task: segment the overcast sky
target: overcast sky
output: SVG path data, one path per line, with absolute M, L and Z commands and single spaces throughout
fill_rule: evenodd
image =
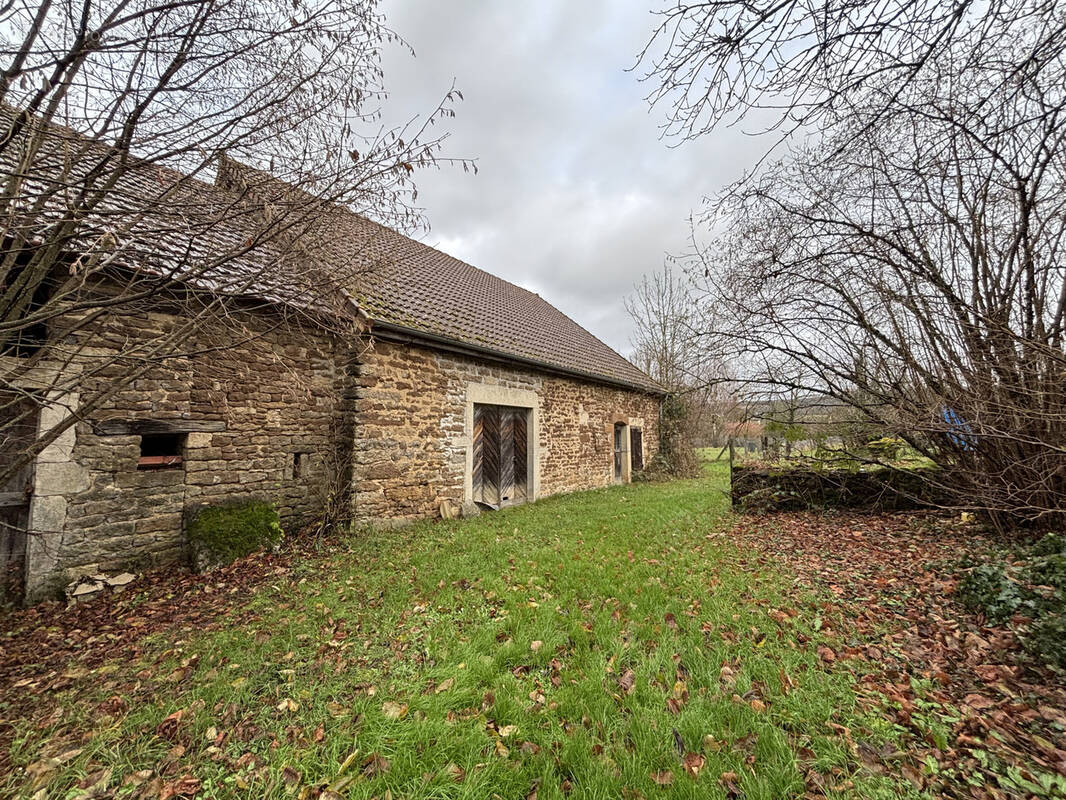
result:
M 732 129 L 674 149 L 659 138 L 662 110 L 649 110 L 644 98 L 649 88 L 630 67 L 652 31 L 659 0 L 498 2 L 481 0 L 386 0 L 383 7 L 391 27 L 416 50 L 414 58 L 397 46 L 387 50 L 384 67 L 390 99 L 386 114 L 391 120 L 432 110 L 454 82 L 466 98 L 446 125 L 451 134 L 445 153 L 477 159 L 477 176 L 453 168 L 419 174 L 419 198 L 432 227 L 422 240 L 470 263 L 540 294 L 620 352 L 629 355 L 631 325 L 622 302 L 642 275 L 661 268 L 665 254 L 684 250 L 690 211 L 752 163 L 762 143 Z

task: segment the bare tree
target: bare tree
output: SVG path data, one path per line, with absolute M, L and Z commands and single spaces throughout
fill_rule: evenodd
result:
M 642 278 L 635 288 L 634 294 L 625 300 L 625 306 L 635 326 L 631 339 L 636 363 L 660 384 L 672 391 L 681 391 L 689 384 L 702 356 L 700 350 L 692 345 L 698 331 L 694 324 L 697 310 L 691 302 L 690 283 L 685 275 L 672 270 L 665 264 L 662 270 Z
M 664 447 L 672 459 L 671 472 L 693 472 L 697 467 L 691 451 L 693 445 L 720 443 L 725 434 L 726 422 L 735 415 L 737 404 L 728 376 L 729 372 L 714 344 L 715 339 L 709 335 L 705 317 L 710 307 L 697 305 L 693 298 L 693 285 L 686 275 L 666 264 L 661 271 L 642 278 L 624 304 L 634 324 L 632 339 L 634 362 L 670 392 L 671 398 L 666 407 L 676 419 L 668 420 L 675 441 Z
M 867 74 L 820 106 L 821 133 L 731 189 L 714 207 L 708 224 L 724 232 L 694 266 L 704 274 L 705 298 L 728 311 L 732 324 L 716 331 L 729 339 L 749 378 L 776 389 L 830 398 L 856 410 L 862 418 L 907 440 L 914 448 L 945 468 L 943 484 L 963 507 L 988 510 L 1000 524 L 1060 525 L 1066 513 L 1066 354 L 1066 262 L 1064 258 L 1066 175 L 1066 10 L 1047 4 L 992 4 L 976 9 L 961 5 L 962 19 L 920 50 L 920 61 L 901 84 L 893 69 Z M 804 97 L 818 99 L 821 87 L 816 81 Z M 850 16 L 832 19 L 829 30 L 849 22 Z
M 755 111 L 787 132 L 805 126 L 822 126 L 839 111 L 841 102 L 864 92 L 890 86 L 900 91 L 925 74 L 930 63 L 958 55 L 959 43 L 976 54 L 994 46 L 1017 30 L 1047 25 L 1049 38 L 1059 35 L 1062 21 L 1054 0 L 952 0 L 943 3 L 924 0 L 758 0 L 754 2 L 705 0 L 698 2 L 677 2 L 657 13 L 660 22 L 638 59 L 653 87 L 647 98 L 667 111 L 666 133 L 683 137 L 697 137 L 724 123 L 734 122 Z M 886 101 L 867 122 L 872 124 L 891 109 Z
M 281 309 L 278 325 L 313 316 L 316 323 L 344 326 L 344 291 L 371 260 L 352 262 L 350 273 L 322 274 L 315 249 L 330 246 L 329 210 L 342 205 L 404 230 L 421 225 L 411 174 L 438 162 L 442 136 L 429 134 L 429 126 L 452 113 L 453 91 L 428 116 L 394 128 L 382 124 L 381 46 L 396 39 L 372 0 L 195 0 L 9 3 L 0 12 L 0 368 L 0 437 L 22 437 L 0 465 L 0 487 L 56 437 L 146 370 L 207 347 L 196 336 L 209 325 L 230 326 L 234 343 L 251 334 L 230 311 L 237 297 Z M 110 314 L 134 315 L 178 306 L 180 322 L 160 338 L 118 342 L 104 354 L 82 335 Z M 58 413 L 58 421 L 37 437 L 27 435 L 27 420 L 47 407 Z M 270 189 L 241 163 L 269 171 L 286 190 Z

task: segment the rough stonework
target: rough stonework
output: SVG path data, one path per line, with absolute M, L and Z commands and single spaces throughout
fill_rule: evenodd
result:
M 275 503 L 288 530 L 314 520 L 324 506 L 323 492 L 335 484 L 334 448 L 342 427 L 338 403 L 343 380 L 337 343 L 324 331 L 279 324 L 278 320 L 249 313 L 197 334 L 187 356 L 167 359 L 112 396 L 73 431 L 65 452 L 50 448 L 37 463 L 27 570 L 28 597 L 46 596 L 83 575 L 178 561 L 185 558 L 184 519 L 201 504 L 238 498 L 259 498 Z M 160 468 L 139 468 L 141 435 L 100 432 L 100 423 L 145 420 L 181 423 L 212 423 L 223 430 L 184 432 L 181 464 Z M 150 340 L 181 320 L 170 314 L 149 314 L 138 319 L 112 316 L 106 325 L 92 332 L 94 356 L 101 359 L 127 335 Z M 108 378 L 106 372 L 84 380 L 80 389 L 85 396 Z
M 273 504 L 287 530 L 318 521 L 393 524 L 434 517 L 465 517 L 558 493 L 628 482 L 635 464 L 648 463 L 658 447 L 660 385 L 544 298 L 338 205 L 322 201 L 269 175 L 222 157 L 214 186 L 134 158 L 99 208 L 141 199 L 145 212 L 132 221 L 122 237 L 112 236 L 110 216 L 90 221 L 91 257 L 86 263 L 81 234 L 68 237 L 74 252 L 55 255 L 54 271 L 79 276 L 77 290 L 46 298 L 22 287 L 18 303 L 50 307 L 29 328 L 46 327 L 0 353 L 0 380 L 12 434 L 0 443 L 0 459 L 12 465 L 1 489 L 0 602 L 23 591 L 30 600 L 56 594 L 73 582 L 86 595 L 105 583 L 99 576 L 188 558 L 187 522 L 202 505 L 254 500 Z M 90 153 L 102 146 L 66 129 L 53 131 L 58 166 L 35 160 L 35 179 L 43 180 L 75 152 Z M 192 211 L 200 207 L 228 210 L 207 228 Z M 194 201 L 176 215 L 172 202 L 178 197 Z M 292 224 L 279 225 L 279 211 L 296 213 Z
M 185 522 L 201 504 L 252 497 L 275 503 L 289 531 L 318 519 L 330 492 L 349 490 L 356 524 L 401 524 L 457 509 L 466 517 L 479 512 L 470 495 L 472 407 L 478 401 L 531 409 L 531 498 L 608 485 L 613 482 L 612 432 L 615 422 L 642 429 L 645 462 L 657 449 L 658 396 L 406 344 L 376 342 L 351 375 L 343 368 L 345 348 L 322 329 L 281 326 L 269 318 L 246 313 L 238 326 L 200 334 L 189 355 L 164 360 L 114 395 L 41 456 L 37 463 L 26 574 L 30 599 L 48 596 L 83 576 L 186 560 Z M 182 463 L 159 468 L 139 468 L 142 435 L 134 430 L 116 432 L 115 424 L 147 421 L 220 429 L 182 432 Z M 180 321 L 177 316 L 153 313 L 141 318 L 113 317 L 92 335 L 94 352 L 101 359 L 126 336 L 152 339 Z M 353 452 L 351 483 L 344 483 L 338 453 Z M 82 393 L 91 393 L 108 378 L 106 370 L 80 384 Z M 354 387 L 354 414 L 347 418 L 342 399 Z
M 642 428 L 645 463 L 658 446 L 658 396 L 608 386 L 598 383 L 505 366 L 415 346 L 379 342 L 363 357 L 358 382 L 355 423 L 354 516 L 359 523 L 402 522 L 439 515 L 441 502 L 447 500 L 461 507 L 470 505 L 468 474 L 471 439 L 469 405 L 480 397 L 496 402 L 525 406 L 534 410 L 536 497 L 609 485 L 613 482 L 612 439 L 614 422 Z

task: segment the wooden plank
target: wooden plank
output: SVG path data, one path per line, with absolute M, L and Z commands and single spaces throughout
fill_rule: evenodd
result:
M 29 501 L 29 496 L 26 492 L 12 491 L 7 492 L 0 492 L 0 508 L 6 508 L 24 506 L 28 505 Z
M 513 444 L 514 502 L 525 502 L 528 498 L 529 493 L 528 480 L 528 409 L 513 409 Z
M 496 406 L 486 406 L 484 414 L 483 477 L 483 495 L 485 503 L 494 507 L 498 507 L 500 502 L 500 409 Z
M 0 485 L 0 602 L 17 603 L 23 600 L 27 538 L 28 512 L 30 495 L 27 489 L 33 486 L 35 459 L 23 465 L 5 484 Z M 20 461 L 36 439 L 39 409 L 34 398 L 12 392 L 0 392 L 0 467 L 8 467 Z
M 500 505 L 509 504 L 513 500 L 515 479 L 514 472 L 514 416 L 513 409 L 502 406 L 499 410 L 500 422 L 499 491 Z
M 26 557 L 26 532 L 28 511 L 25 504 L 21 507 L 0 509 L 0 602 L 9 603 L 17 603 L 22 601 L 24 593 L 24 568 Z
M 100 436 L 121 435 L 170 434 L 198 432 L 224 432 L 227 428 L 225 421 L 203 420 L 188 420 L 182 419 L 166 420 L 154 419 L 152 420 L 110 420 L 94 423 L 92 427 L 95 434 Z
M 478 502 L 484 502 L 484 479 L 483 458 L 484 436 L 484 405 L 474 405 L 474 414 L 473 451 L 472 478 L 472 485 L 473 501 Z
M 138 463 L 138 469 L 145 469 L 162 468 L 179 465 L 183 462 L 182 456 L 178 455 L 166 455 L 162 456 L 140 456 Z
M 476 453 L 481 471 L 480 478 L 481 496 L 478 501 L 496 508 L 500 506 L 500 406 L 481 405 L 474 408 L 480 410 L 480 447 Z

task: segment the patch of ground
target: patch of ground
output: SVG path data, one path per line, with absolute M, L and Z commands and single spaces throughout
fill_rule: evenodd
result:
M 729 536 L 743 549 L 759 555 L 754 560 L 758 568 L 781 564 L 794 578 L 798 597 L 814 587 L 828 597 L 822 608 L 845 646 L 827 657 L 850 664 L 861 677 L 865 705 L 878 710 L 908 731 L 908 756 L 902 768 L 916 786 L 947 797 L 1066 796 L 1066 688 L 1063 678 L 1029 659 L 1008 627 L 989 625 L 954 602 L 959 562 L 990 557 L 993 541 L 971 525 L 922 513 L 872 515 L 810 512 L 739 518 Z
M 0 697 L 4 697 L 3 717 L 0 721 L 0 775 L 10 769 L 9 754 L 14 727 L 10 722 L 40 706 L 41 700 L 74 685 L 77 679 L 110 660 L 133 662 L 143 655 L 149 638 L 157 635 L 171 638 L 246 623 L 233 602 L 266 583 L 287 580 L 292 560 L 317 557 L 311 548 L 291 546 L 283 553 L 261 554 L 215 570 L 207 578 L 180 567 L 159 568 L 142 574 L 134 586 L 120 591 L 105 592 L 87 602 L 68 604 L 51 600 L 26 609 L 0 612 Z
M 592 798 L 874 798 L 1055 796 L 1053 777 L 1062 770 L 1062 684 L 1026 663 L 1007 629 L 986 627 L 954 606 L 949 562 L 983 542 L 973 531 L 913 515 L 880 516 L 795 514 L 735 519 L 724 505 L 725 471 L 718 464 L 705 480 L 621 487 L 557 498 L 472 520 L 341 537 L 327 549 L 302 548 L 248 559 L 205 576 L 161 570 L 125 592 L 70 608 L 50 604 L 0 617 L 0 795 L 33 798 L 273 797 L 278 798 Z

